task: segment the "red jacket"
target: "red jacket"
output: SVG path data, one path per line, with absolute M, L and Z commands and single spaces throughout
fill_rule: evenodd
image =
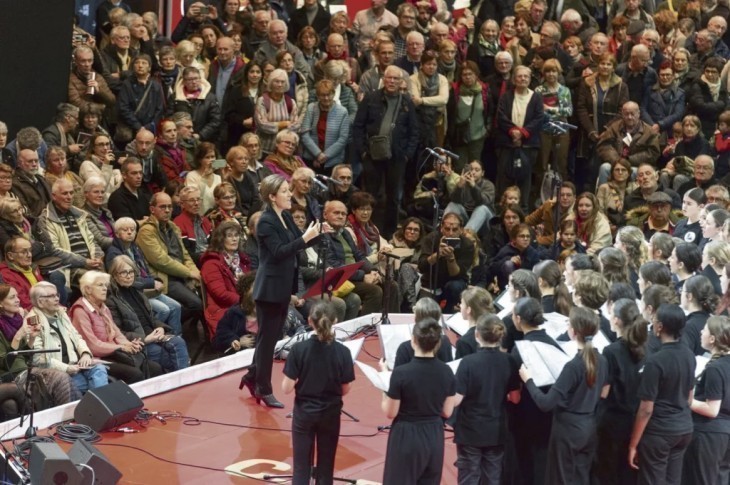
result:
M 15 288 L 18 294 L 21 307 L 29 311 L 32 307 L 32 306 L 29 294 L 31 288 L 31 284 L 22 272 L 8 266 L 6 262 L 0 263 L 0 275 L 5 283 Z M 43 281 L 43 279 L 38 268 L 34 268 L 33 273 L 38 282 Z
M 228 309 L 239 303 L 240 298 L 236 288 L 237 282 L 233 273 L 226 263 L 224 257 L 221 253 L 206 251 L 201 258 L 201 275 L 206 291 L 206 300 L 205 319 L 211 331 L 211 336 L 215 335 L 218 323 Z M 240 253 L 240 265 L 243 272 L 250 272 L 250 261 L 247 255 Z
M 184 211 L 172 221 L 181 229 L 181 236 L 184 241 L 190 239 L 195 242 L 195 231 L 192 217 Z M 206 235 L 210 236 L 212 229 L 212 225 L 210 220 L 206 217 L 201 216 L 202 222 L 202 227 Z

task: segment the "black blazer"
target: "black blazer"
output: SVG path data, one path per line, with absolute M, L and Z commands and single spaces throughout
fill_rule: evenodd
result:
M 298 276 L 297 271 L 297 252 L 305 248 L 306 244 L 302 237 L 302 233 L 296 226 L 290 212 L 283 212 L 282 215 L 287 227 L 282 226 L 281 221 L 273 209 L 268 206 L 264 211 L 256 227 L 256 236 L 259 247 L 259 264 L 253 290 L 253 297 L 255 301 L 261 301 L 279 303 L 286 303 L 290 301 L 291 295 L 296 293 Z

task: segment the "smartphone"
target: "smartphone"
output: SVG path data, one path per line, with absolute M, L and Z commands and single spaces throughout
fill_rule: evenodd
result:
M 199 14 L 202 15 L 208 15 L 210 11 L 209 6 L 201 6 L 199 9 Z
M 213 161 L 212 166 L 213 170 L 218 170 L 226 167 L 228 162 L 224 159 L 217 159 Z
M 36 326 L 40 325 L 40 319 L 38 315 L 33 315 L 28 318 L 28 325 L 31 326 Z
M 460 248 L 461 240 L 460 238 L 444 238 L 444 243 L 451 247 L 455 249 L 459 249 Z

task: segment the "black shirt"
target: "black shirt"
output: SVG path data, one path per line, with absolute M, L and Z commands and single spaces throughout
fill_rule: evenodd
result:
M 456 343 L 456 359 L 462 358 L 468 355 L 475 353 L 479 347 L 475 335 L 476 326 L 471 326 L 464 334 Z
M 639 403 L 637 396 L 637 390 L 639 386 L 640 378 L 639 372 L 645 360 L 635 361 L 625 340 L 620 339 L 604 348 L 602 354 L 606 360 L 608 368 L 607 382 L 611 387 L 609 394 L 603 403 L 603 407 L 607 413 L 626 415 L 633 417 L 638 409 Z
M 698 221 L 693 223 L 689 223 L 688 219 L 685 218 L 678 221 L 673 233 L 673 237 L 677 237 L 686 242 L 698 245 L 702 237 L 702 230 Z
M 396 352 L 394 368 L 409 362 L 413 359 L 415 353 L 409 339 L 400 344 Z M 436 354 L 437 359 L 445 363 L 451 362 L 453 360 L 451 343 L 449 339 L 446 335 L 442 335 L 441 339 L 441 343 Z
M 730 394 L 729 390 L 730 384 L 730 358 L 723 356 L 709 361 L 697 383 L 694 396 L 699 401 L 709 401 L 721 400 L 720 410 L 716 418 L 712 419 L 695 413 L 692 414 L 694 425 L 694 431 L 714 432 L 730 434 Z
M 502 319 L 505 326 L 506 331 L 502 341 L 502 347 L 508 352 L 512 352 L 515 346 L 515 342 L 519 341 L 524 339 L 524 333 L 518 330 L 515 325 L 512 318 L 511 313 Z
M 646 428 L 646 433 L 667 436 L 673 436 L 691 433 L 693 428 L 691 414 L 688 402 L 689 394 L 694 384 L 694 375 L 696 364 L 695 357 L 687 346 L 678 341 L 663 343 L 658 352 L 647 357 L 645 364 L 641 371 L 640 383 L 637 395 L 640 400 L 654 402 L 653 413 Z
M 393 371 L 387 396 L 400 402 L 399 412 L 393 423 L 400 421 L 418 422 L 440 420 L 444 403 L 447 397 L 455 395 L 455 378 L 451 369 L 444 363 L 434 358 L 416 356 L 409 363 L 396 367 Z
M 517 362 L 514 357 L 500 351 L 498 347 L 490 348 L 482 347 L 474 353 L 463 358 L 456 375 L 456 391 L 465 397 L 457 410 L 459 410 L 454 428 L 454 441 L 458 444 L 470 446 L 494 446 L 504 444 L 506 433 L 506 421 L 505 406 L 507 393 L 520 387 Z
M 706 311 L 696 311 L 687 315 L 686 323 L 682 333 L 681 341 L 696 355 L 702 355 L 706 352 L 701 345 L 701 332 L 704 327 L 707 320 L 710 316 Z
M 329 343 L 321 342 L 316 336 L 312 336 L 309 340 L 295 344 L 292 348 L 285 363 L 284 374 L 291 379 L 297 380 L 295 387 L 296 394 L 295 403 L 295 410 L 308 414 L 317 414 L 335 410 L 339 412 L 342 405 L 342 385 L 354 381 L 355 377 L 351 353 L 345 346 L 336 341 Z

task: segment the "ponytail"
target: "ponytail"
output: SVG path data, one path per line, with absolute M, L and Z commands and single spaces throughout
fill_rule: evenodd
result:
M 648 322 L 641 314 L 635 301 L 627 298 L 621 298 L 614 303 L 613 310 L 614 316 L 620 320 L 623 328 L 623 337 L 622 339 L 630 352 L 634 362 L 638 362 L 644 358 L 645 354 L 645 346 L 648 336 Z
M 309 315 L 309 322 L 317 334 L 318 338 L 321 342 L 330 343 L 334 341 L 334 334 L 332 327 L 337 321 L 336 311 L 333 304 L 327 301 L 321 300 L 314 305 Z
M 506 330 L 502 321 L 496 314 L 487 314 L 480 317 L 477 322 L 475 331 L 477 332 L 482 341 L 486 344 L 497 344 L 501 342 Z
M 582 354 L 583 361 L 586 369 L 586 383 L 591 388 L 594 386 L 597 378 L 598 356 L 598 352 L 593 345 L 592 341 L 599 328 L 599 316 L 587 308 L 579 307 L 574 307 L 570 313 L 570 324 L 574 331 L 577 340 L 584 343 Z

